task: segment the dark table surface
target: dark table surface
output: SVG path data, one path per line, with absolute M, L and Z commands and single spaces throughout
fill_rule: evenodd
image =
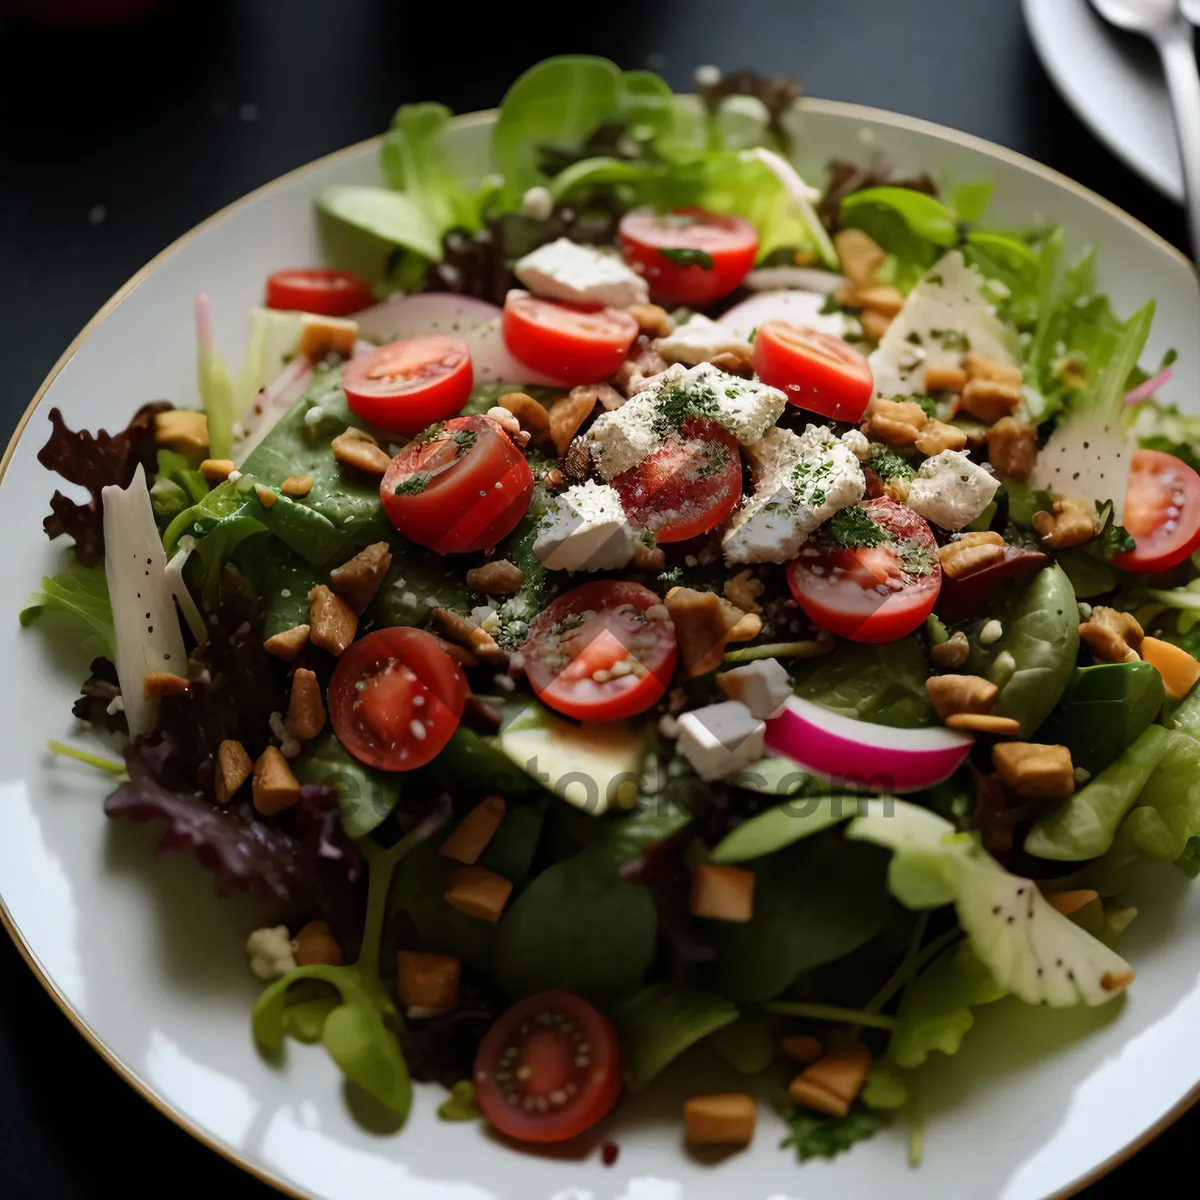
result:
M 0 338 L 5 366 L 0 392 L 0 431 L 5 439 L 63 348 L 100 305 L 143 263 L 209 213 L 283 172 L 383 129 L 397 103 L 435 98 L 462 112 L 493 105 L 520 71 L 545 55 L 570 50 L 608 55 L 624 67 L 653 66 L 679 89 L 699 63 L 799 75 L 811 95 L 855 101 L 930 119 L 983 136 L 1049 164 L 1113 200 L 1178 245 L 1184 238 L 1182 215 L 1101 147 L 1058 98 L 1037 61 L 1016 0 L 738 0 L 609 1 L 599 6 L 538 5 L 416 5 L 394 0 L 211 0 L 170 6 L 164 15 L 118 31 L 72 35 L 0 23 Z M 71 1029 L 5 938 L 0 938 L 0 1197 L 80 1200 L 109 1193 L 265 1197 L 273 1193 L 197 1144 L 129 1090 Z M 1086 1194 L 1087 1200 L 1124 1196 L 1170 1171 L 1186 1178 L 1200 1113 L 1189 1117 Z M 453 11 L 445 36 L 433 35 L 434 13 Z M 24 0 L 27 11 L 50 2 Z

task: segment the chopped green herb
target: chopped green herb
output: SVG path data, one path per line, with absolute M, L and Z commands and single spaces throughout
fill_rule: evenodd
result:
M 890 538 L 886 530 L 861 507 L 853 506 L 836 512 L 821 528 L 822 538 L 828 543 L 845 548 L 869 547 L 888 542 Z
M 757 332 L 757 327 L 754 327 L 750 332 L 747 339 L 750 344 L 754 344 L 756 338 Z
M 865 464 L 867 468 L 871 470 L 882 480 L 894 478 L 910 479 L 915 475 L 915 469 L 902 457 L 889 449 L 883 449 L 871 457 Z
M 457 447 L 460 456 L 468 452 L 475 444 L 477 440 L 477 431 L 469 429 L 462 429 L 455 432 L 452 439 Z
M 930 396 L 922 394 L 916 393 L 908 396 L 907 399 L 919 405 L 928 417 L 936 417 L 937 413 L 937 404 Z
M 417 472 L 397 484 L 394 489 L 394 494 L 400 496 L 410 496 L 417 495 L 424 491 L 430 482 L 431 476 L 425 472 Z
M 707 479 L 717 475 L 726 469 L 729 459 L 725 447 L 715 442 L 706 443 L 704 460 L 696 470 L 696 479 Z
M 911 575 L 924 575 L 929 573 L 933 568 L 935 561 L 935 555 L 929 548 L 913 540 L 907 540 L 898 543 L 902 567 L 905 573 Z
M 844 1117 L 830 1117 L 791 1107 L 786 1108 L 782 1114 L 791 1131 L 780 1145 L 794 1148 L 801 1162 L 817 1157 L 832 1158 L 871 1137 L 888 1124 L 888 1117 L 858 1104 Z
M 678 266 L 686 267 L 693 266 L 698 266 L 705 270 L 712 270 L 714 266 L 713 259 L 709 253 L 699 248 L 679 247 L 681 248 L 660 248 L 659 254 Z
M 654 429 L 659 436 L 665 437 L 677 431 L 687 417 L 711 415 L 717 408 L 717 402 L 712 393 L 704 390 L 690 391 L 679 387 L 671 389 L 660 401 L 654 420 Z

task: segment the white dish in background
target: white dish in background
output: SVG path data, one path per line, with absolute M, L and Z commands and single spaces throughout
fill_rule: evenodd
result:
M 619 1161 L 606 1169 L 595 1150 L 540 1157 L 514 1152 L 476 1124 L 444 1124 L 434 1116 L 441 1089 L 422 1088 L 406 1129 L 387 1135 L 354 1119 L 334 1065 L 321 1049 L 290 1043 L 278 1067 L 259 1057 L 250 1035 L 250 1009 L 259 987 L 247 971 L 241 944 L 262 910 L 246 899 L 220 900 L 190 856 L 155 859 L 156 828 L 109 824 L 101 813 L 106 781 L 41 749 L 45 738 L 77 736 L 69 711 L 86 663 L 16 621 L 25 597 L 62 554 L 41 533 L 41 516 L 56 482 L 35 460 L 48 430 L 46 411 L 57 404 L 72 426 L 122 428 L 140 402 L 164 396 L 196 402 L 191 303 L 201 289 L 212 297 L 219 344 L 231 359 L 241 355 L 246 317 L 271 269 L 320 261 L 322 253 L 311 198 L 326 184 L 377 182 L 376 142 L 341 152 L 275 182 L 204 223 L 149 265 L 101 311 L 52 373 L 7 457 L 0 497 L 9 585 L 0 604 L 0 672 L 7 681 L 0 724 L 0 888 L 6 925 L 69 1019 L 129 1083 L 204 1142 L 275 1186 L 314 1200 L 773 1200 L 827 1200 L 870 1195 L 896 1200 L 1033 1200 L 1069 1194 L 1143 1142 L 1189 1102 L 1200 1078 L 1200 891 L 1168 867 L 1151 872 L 1134 899 L 1142 911 L 1121 947 L 1140 975 L 1125 999 L 1098 1010 L 1043 1010 L 1004 1002 L 984 1008 L 958 1057 L 937 1061 L 925 1081 L 926 1159 L 920 1171 L 906 1169 L 903 1123 L 836 1161 L 800 1164 L 777 1146 L 785 1128 L 764 1103 L 752 1149 L 707 1165 L 687 1155 L 681 1142 L 680 1100 L 699 1075 L 707 1091 L 730 1082 L 706 1061 L 685 1063 L 598 1132 L 620 1145 Z M 1043 167 L 975 139 L 918 121 L 842 104 L 808 101 L 800 160 L 815 177 L 827 158 L 864 156 L 870 145 L 887 149 L 902 173 L 926 169 L 938 178 L 995 181 L 994 215 L 1001 224 L 1052 218 L 1065 224 L 1070 249 L 1101 243 L 1100 278 L 1121 314 L 1156 295 L 1160 310 L 1144 360 L 1154 363 L 1170 345 L 1183 351 L 1166 397 L 1195 408 L 1200 391 L 1200 296 L 1187 262 L 1160 239 L 1110 205 Z M 457 160 L 478 170 L 485 162 L 489 113 L 456 121 L 451 135 Z
M 1135 34 L 1122 33 L 1105 22 L 1087 0 L 1022 0 L 1026 21 L 1037 52 L 1049 76 L 1075 113 L 1110 149 L 1151 184 L 1180 203 L 1183 199 L 1183 183 L 1170 101 L 1158 56 L 1151 43 Z

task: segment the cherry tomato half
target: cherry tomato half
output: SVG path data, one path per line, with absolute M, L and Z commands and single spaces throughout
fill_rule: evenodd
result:
M 665 304 L 704 308 L 735 290 L 754 265 L 759 243 L 756 228 L 740 217 L 717 214 L 696 208 L 682 208 L 663 215 L 641 210 L 628 213 L 619 221 L 618 236 L 626 261 L 646 279 L 655 299 Z
M 508 292 L 503 310 L 502 329 L 507 348 L 521 363 L 572 386 L 602 381 L 611 377 L 623 363 L 639 331 L 637 321 L 626 311 L 604 307 L 585 307 L 536 297 L 529 293 L 515 289 Z
M 637 583 L 601 579 L 560 595 L 532 621 L 523 652 L 526 674 L 535 693 L 544 703 L 560 712 L 582 720 L 617 720 L 640 713 L 657 702 L 669 686 L 678 655 L 675 629 L 658 595 Z
M 486 1120 L 500 1132 L 523 1142 L 552 1143 L 566 1140 L 593 1126 L 614 1107 L 622 1087 L 618 1036 L 608 1019 L 581 997 L 565 991 L 548 991 L 525 997 L 501 1016 L 481 1041 L 474 1069 L 475 1101 Z
M 391 522 L 407 539 L 442 554 L 471 552 L 493 546 L 513 530 L 527 511 L 533 494 L 533 477 L 527 460 L 502 429 L 486 417 L 468 414 L 431 427 L 394 457 L 380 485 L 382 504 Z
M 866 357 L 842 340 L 830 334 L 777 321 L 768 321 L 758 327 L 754 338 L 754 360 L 756 373 L 762 381 L 782 391 L 793 405 L 839 421 L 855 423 L 860 420 L 871 398 L 874 388 L 872 371 Z
M 429 335 L 395 342 L 347 362 L 342 371 L 342 382 L 350 409 L 365 421 L 377 427 L 409 436 L 420 432 L 432 424 L 457 414 L 468 400 L 473 384 L 473 371 L 469 348 L 463 341 L 438 335 Z
M 679 437 L 674 437 L 636 466 L 611 480 L 620 497 L 627 517 L 635 525 L 653 532 L 660 543 L 678 542 L 701 534 L 715 527 L 733 511 L 742 496 L 742 469 L 737 440 L 717 423 L 703 418 L 688 418 L 682 425 Z
M 1181 562 L 1200 547 L 1200 475 L 1177 457 L 1161 451 L 1140 449 L 1133 455 L 1126 493 L 1123 525 L 1136 541 L 1135 549 L 1115 555 L 1112 564 L 1124 570 L 1146 573 L 1163 571 Z
M 440 753 L 458 726 L 467 697 L 467 683 L 460 669 L 430 632 L 408 627 L 392 627 L 369 634 L 354 642 L 341 657 L 331 679 L 328 694 L 330 720 L 338 739 L 348 752 L 367 765 L 383 770 L 406 771 L 425 765 Z
M 857 642 L 880 643 L 895 641 L 919 627 L 932 611 L 942 583 L 934 536 L 926 522 L 906 507 L 885 497 L 864 502 L 862 509 L 885 531 L 889 540 L 874 546 L 848 549 L 823 545 L 817 536 L 802 548 L 800 556 L 788 565 L 787 580 L 795 599 L 815 626 Z
M 323 315 L 340 317 L 349 315 L 372 304 L 371 288 L 367 281 L 352 273 L 322 268 L 293 268 L 278 271 L 269 276 L 266 287 L 266 303 L 269 308 L 287 310 L 299 310 Z

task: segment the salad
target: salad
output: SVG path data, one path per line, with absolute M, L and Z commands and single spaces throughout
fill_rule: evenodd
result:
M 1135 978 L 1117 943 L 1137 912 L 1125 898 L 1131 869 L 1145 859 L 1200 873 L 1200 498 L 1195 421 L 1154 399 L 1172 366 L 1141 363 L 1154 305 L 1121 317 L 1095 287 L 1092 254 L 1066 262 L 1061 229 L 990 224 L 987 182 L 896 178 L 886 158 L 832 163 L 820 185 L 800 178 L 794 84 L 704 69 L 697 97 L 674 96 L 656 76 L 574 56 L 544 61 L 513 84 L 490 131 L 494 173 L 475 180 L 453 166 L 440 105 L 404 106 L 382 141 L 382 187 L 335 186 L 315 199 L 346 260 L 271 275 L 236 379 L 214 346 L 209 300 L 196 299 L 199 400 L 145 404 L 120 433 L 71 431 L 56 409 L 40 461 L 91 497 L 52 496 L 46 534 L 73 539 L 73 561 L 43 583 L 21 622 L 55 611 L 77 620 L 97 652 L 73 713 L 122 739 L 122 761 L 55 742 L 52 748 L 112 773 L 111 819 L 165 822 L 162 853 L 189 847 L 223 893 L 255 893 L 275 915 L 246 940 L 248 967 L 266 983 L 251 1018 L 261 1048 L 320 1042 L 349 1081 L 403 1118 L 416 1080 L 442 1085 L 446 1120 L 482 1119 L 520 1145 L 559 1142 L 588 1130 L 690 1048 L 705 1041 L 747 1079 L 744 1089 L 695 1095 L 680 1116 L 690 1144 L 748 1145 L 761 1104 L 776 1104 L 798 1157 L 834 1156 L 894 1120 L 909 1119 L 917 1162 L 922 1064 L 957 1051 L 978 1008 L 1007 995 L 1053 1007 L 1116 1003 Z

